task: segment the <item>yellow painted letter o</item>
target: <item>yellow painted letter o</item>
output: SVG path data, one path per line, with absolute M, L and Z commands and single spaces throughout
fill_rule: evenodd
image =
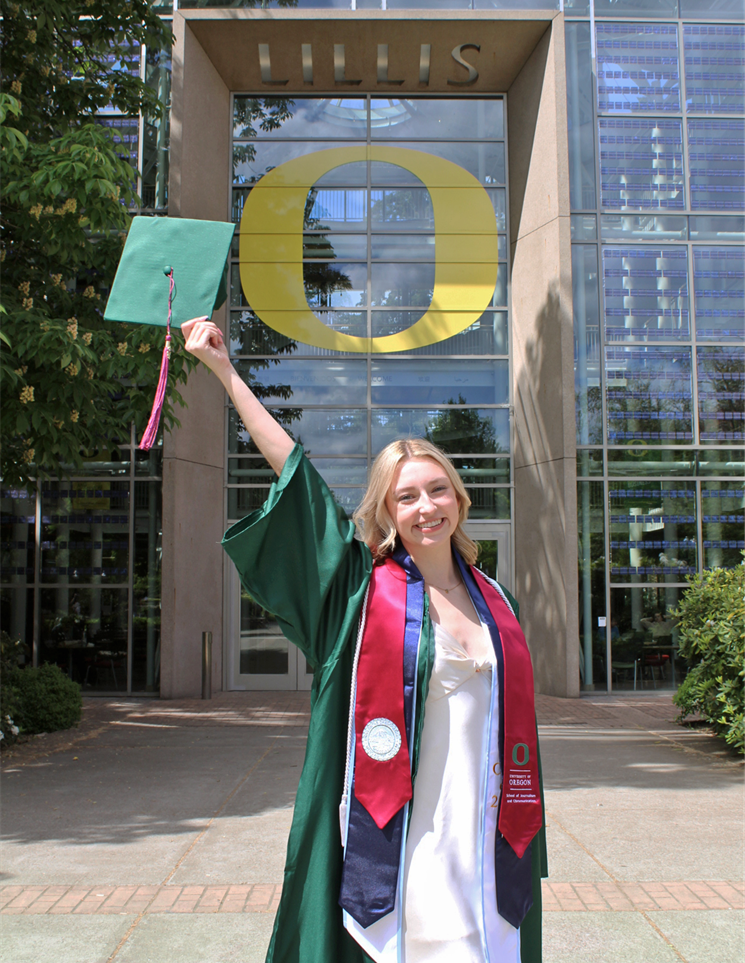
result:
M 248 194 L 240 224 L 240 279 L 246 299 L 257 316 L 271 328 L 299 342 L 341 352 L 398 352 L 437 343 L 458 333 L 475 323 L 490 303 L 496 285 L 498 254 L 496 221 L 491 201 L 479 181 L 463 168 L 447 160 L 422 151 L 386 146 L 357 146 L 323 150 L 288 161 L 266 174 Z M 368 160 L 387 162 L 412 172 L 427 186 L 433 204 L 435 236 L 435 283 L 430 307 L 424 315 L 404 332 L 375 338 L 356 337 L 331 330 L 315 315 L 306 300 L 303 278 L 303 222 L 308 193 L 322 175 L 341 165 Z M 257 241 L 262 249 L 257 261 Z

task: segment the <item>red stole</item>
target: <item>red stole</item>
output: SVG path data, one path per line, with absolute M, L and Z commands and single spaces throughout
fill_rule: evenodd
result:
M 370 814 L 381 830 L 412 796 L 409 747 L 414 733 L 405 733 L 403 665 L 406 610 L 406 575 L 399 565 L 389 557 L 384 564 L 373 566 L 366 618 L 358 664 L 355 715 L 356 749 L 354 783 L 354 795 Z M 523 632 L 506 601 L 478 570 L 472 567 L 471 571 L 498 631 L 490 628 L 495 648 L 500 647 L 504 672 L 500 696 L 504 731 L 503 780 L 498 827 L 518 857 L 522 856 L 543 822 L 539 785 L 532 663 Z M 363 742 L 363 734 L 373 721 L 387 723 L 391 732 L 397 729 L 401 736 L 400 749 L 383 759 L 371 757 L 369 742 Z

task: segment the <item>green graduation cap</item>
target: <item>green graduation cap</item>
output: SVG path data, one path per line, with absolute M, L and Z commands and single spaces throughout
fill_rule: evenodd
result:
M 173 277 L 170 324 L 176 327 L 195 317 L 208 317 L 224 302 L 227 292 L 227 260 L 234 231 L 233 223 L 165 217 L 138 216 L 133 218 L 131 226 L 104 314 L 104 320 L 168 326 L 170 273 Z
M 174 218 L 138 216 L 133 219 L 104 314 L 104 320 L 165 326 L 167 330 L 159 381 L 149 422 L 139 446 L 142 450 L 149 450 L 156 438 L 166 392 L 171 344 L 170 329 L 196 317 L 208 317 L 225 301 L 227 294 L 227 261 L 234 230 L 233 223 Z

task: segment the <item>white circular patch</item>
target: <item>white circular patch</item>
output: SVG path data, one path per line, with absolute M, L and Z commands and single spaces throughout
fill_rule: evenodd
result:
M 397 726 L 391 720 L 384 718 L 376 718 L 368 723 L 365 727 L 362 734 L 362 745 L 364 750 L 369 757 L 377 761 L 387 761 L 393 759 L 397 754 L 401 746 L 401 734 Z

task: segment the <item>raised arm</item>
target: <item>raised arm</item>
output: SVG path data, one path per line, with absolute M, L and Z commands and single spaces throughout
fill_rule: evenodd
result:
M 181 328 L 185 338 L 185 347 L 217 375 L 228 393 L 244 425 L 259 449 L 276 473 L 280 474 L 295 443 L 255 396 L 238 374 L 232 364 L 220 328 L 205 318 L 197 318 L 184 323 Z

